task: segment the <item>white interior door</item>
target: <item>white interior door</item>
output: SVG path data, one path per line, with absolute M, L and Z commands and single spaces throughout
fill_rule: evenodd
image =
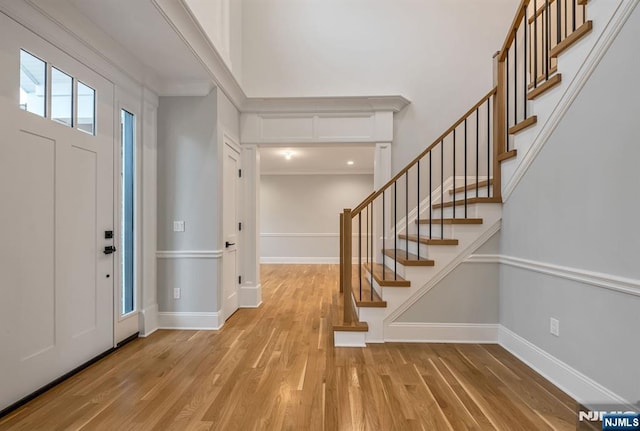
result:
M 239 213 L 238 208 L 240 184 L 240 153 L 229 143 L 225 141 L 224 150 L 223 209 L 223 232 L 225 244 L 223 256 L 223 309 L 225 321 L 238 309 L 238 289 L 239 285 L 238 270 L 238 251 Z
M 113 84 L 0 13 L 0 137 L 0 233 L 3 243 L 0 252 L 0 410 L 113 346 L 113 254 L 105 254 L 105 247 L 113 245 L 113 239 L 105 239 L 105 232 L 114 230 L 113 190 Z M 31 56 L 21 54 L 21 49 L 29 52 Z

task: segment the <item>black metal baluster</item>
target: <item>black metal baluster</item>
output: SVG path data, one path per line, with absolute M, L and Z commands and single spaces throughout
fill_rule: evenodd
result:
M 576 29 L 576 6 L 577 8 L 576 0 L 572 0 L 572 31 L 575 31 Z
M 420 236 L 420 158 L 417 162 L 417 211 L 416 215 L 417 231 L 417 238 L 421 237 Z M 420 251 L 418 246 L 417 255 L 417 259 L 420 260 Z M 408 237 L 407 239 L 406 247 L 408 252 Z
M 441 215 L 440 213 L 441 233 L 441 239 L 443 234 L 443 219 L 444 202 L 443 198 L 444 194 L 444 180 L 443 182 L 444 174 L 444 139 L 440 142 L 441 148 L 441 178 L 440 187 L 441 191 L 440 202 Z
M 514 67 L 514 92 L 513 90 L 514 96 L 514 125 L 518 124 L 518 81 L 517 77 L 518 75 L 517 71 L 518 65 L 517 46 L 518 42 L 517 37 L 518 32 L 516 27 L 514 31 Z
M 385 276 L 386 272 L 385 270 L 386 266 L 385 263 L 384 250 L 386 250 L 386 227 L 385 194 L 385 190 L 383 190 L 382 197 L 382 213 L 383 221 L 382 219 L 383 227 L 383 247 L 382 266 L 383 270 L 382 279 L 385 280 Z M 373 267 L 371 269 L 373 272 Z M 373 289 L 373 284 L 372 287 Z
M 491 164 L 491 135 L 490 137 L 491 129 L 490 123 L 491 115 L 491 98 L 489 98 L 487 102 L 487 180 L 490 181 L 491 177 L 490 162 Z M 487 197 L 490 197 L 490 191 L 491 189 L 489 185 L 487 188 Z
M 373 274 L 374 260 L 375 262 L 374 255 L 374 222 L 373 224 L 374 218 L 374 200 L 371 203 L 371 210 L 370 214 L 371 220 L 371 246 L 370 244 L 371 250 L 371 260 L 369 268 L 370 270 L 370 276 L 371 296 L 371 301 L 373 301 Z M 383 257 L 384 260 L 384 254 Z
M 454 220 L 456 217 L 456 207 L 455 203 L 456 199 L 456 128 L 454 128 L 453 131 L 453 204 L 452 206 L 453 210 L 452 210 Z
M 508 153 L 509 149 L 509 132 L 508 132 L 510 125 L 510 121 L 509 98 L 509 80 L 510 82 L 509 73 L 509 49 L 508 47 L 506 58 L 506 93 L 505 108 L 507 127 L 506 125 L 505 149 Z
M 467 180 L 468 182 L 467 175 L 467 122 L 467 118 L 465 118 L 464 123 L 464 218 L 467 218 Z
M 524 105 L 523 107 L 524 115 L 523 119 L 528 119 L 527 108 L 527 70 L 529 63 L 528 64 L 527 47 L 529 42 L 528 39 L 528 21 L 525 13 L 524 20 L 523 29 L 524 33 L 523 46 L 524 51 L 523 62 L 523 91 L 524 89 L 523 100 Z
M 408 201 L 409 195 L 408 190 L 409 180 L 408 173 L 408 169 L 405 175 L 405 233 L 406 237 L 405 248 L 405 257 L 408 261 L 408 234 L 409 236 L 408 229 Z
M 433 193 L 432 184 L 432 155 L 433 149 L 429 154 L 429 187 L 428 192 L 429 190 L 429 239 L 432 239 L 432 191 Z M 419 245 L 418 248 L 419 250 Z
M 476 198 L 478 197 L 479 191 L 479 185 L 478 187 L 479 181 L 479 108 L 480 107 L 476 108 Z
M 533 37 L 534 43 L 533 55 L 534 61 L 534 74 L 533 72 L 534 88 L 538 87 L 537 86 L 538 76 L 538 29 L 537 21 L 538 23 L 537 10 L 537 0 L 534 0 L 534 39 Z
M 366 216 L 366 244 L 365 248 L 366 256 L 366 263 L 368 264 L 370 263 L 369 256 L 369 209 L 369 205 L 367 205 L 366 210 L 367 211 Z
M 556 33 L 557 31 L 556 40 L 556 47 L 561 41 L 561 2 L 560 0 L 556 0 L 556 15 L 557 13 L 556 22 Z
M 394 279 L 397 279 L 397 237 L 398 239 L 397 229 L 397 181 L 394 181 L 394 230 L 393 228 L 394 236 Z
M 359 284 L 360 298 L 362 301 L 362 249 L 361 251 L 362 245 L 362 239 L 361 241 L 362 232 L 361 211 L 358 214 L 358 228 L 359 232 L 358 239 L 359 237 L 358 246 L 358 274 Z
M 583 4 L 582 7 L 582 23 L 583 25 L 586 21 L 586 4 Z
M 550 17 L 549 10 L 550 12 L 549 4 L 549 0 L 545 0 L 544 18 L 545 26 L 545 79 L 548 80 L 549 76 L 550 59 L 549 55 L 550 49 Z
M 564 11 L 565 9 L 564 18 L 564 37 L 566 38 L 568 34 L 568 15 L 569 17 L 568 10 L 568 5 L 567 0 L 564 0 Z

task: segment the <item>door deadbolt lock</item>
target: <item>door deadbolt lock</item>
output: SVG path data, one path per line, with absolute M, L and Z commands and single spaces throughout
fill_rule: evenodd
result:
M 104 254 L 107 255 L 111 254 L 117 251 L 115 247 L 113 246 L 105 246 L 104 250 Z

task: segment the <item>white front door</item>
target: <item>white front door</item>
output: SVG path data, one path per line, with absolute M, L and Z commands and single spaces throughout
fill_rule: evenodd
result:
M 114 244 L 108 233 L 114 230 L 113 187 L 113 84 L 0 13 L 0 182 L 0 275 L 0 410 L 113 346 L 113 293 L 114 255 L 104 248 Z
M 223 309 L 225 321 L 238 309 L 238 289 L 239 285 L 238 270 L 238 245 L 239 220 L 238 207 L 240 184 L 240 153 L 230 144 L 225 141 L 224 150 L 223 211 L 223 237 L 225 242 L 223 256 Z

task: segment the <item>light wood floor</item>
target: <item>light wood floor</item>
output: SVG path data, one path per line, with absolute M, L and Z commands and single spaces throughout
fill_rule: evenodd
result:
M 282 430 L 494 430 L 576 430 L 576 403 L 499 346 L 493 345 L 396 344 L 372 345 L 365 349 L 333 349 L 330 317 L 332 296 L 337 290 L 338 267 L 331 265 L 271 265 L 262 267 L 264 304 L 258 309 L 242 309 L 229 319 L 221 331 L 159 331 L 147 338 L 136 340 L 13 413 L 0 420 L 0 430 Z

